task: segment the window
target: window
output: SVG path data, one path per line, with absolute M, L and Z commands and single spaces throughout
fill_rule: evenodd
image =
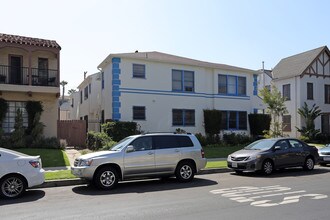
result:
M 88 86 L 86 86 L 84 90 L 84 100 L 88 99 Z
M 313 83 L 307 83 L 307 99 L 309 100 L 313 100 Z
M 245 96 L 246 94 L 246 77 L 242 77 L 230 75 L 223 75 L 219 74 L 218 77 L 218 93 L 221 94 L 228 95 Z
M 23 122 L 23 126 L 26 127 L 28 126 L 28 115 L 25 108 L 26 102 L 19 102 L 11 101 L 7 101 L 8 105 L 8 109 L 6 114 L 3 120 L 2 121 L 2 128 L 4 132 L 4 133 L 8 134 L 12 132 L 14 130 L 15 120 L 16 114 L 18 109 L 20 109 L 22 114 Z
M 285 84 L 287 85 L 283 85 L 283 96 L 286 100 L 290 100 L 291 99 L 290 96 L 290 84 Z
M 102 81 L 102 86 L 101 84 L 103 90 L 104 88 L 104 72 L 101 73 Z
M 283 131 L 288 132 L 292 131 L 291 130 L 291 115 L 284 115 L 282 119 L 282 127 Z
M 303 146 L 304 145 L 300 142 L 296 140 L 289 140 L 289 142 L 292 148 L 302 148 Z
M 82 96 L 82 91 L 80 91 L 80 103 L 82 104 L 83 101 Z
M 133 106 L 133 120 L 144 120 L 146 119 L 145 110 L 145 106 Z
M 195 110 L 179 109 L 173 109 L 172 112 L 172 122 L 173 126 L 195 126 Z
M 247 130 L 247 112 L 245 111 L 222 111 L 221 114 L 221 120 L 222 122 L 221 129 L 226 130 Z
M 329 134 L 330 132 L 330 125 L 329 121 L 330 117 L 329 117 L 330 115 L 328 114 L 325 114 L 321 115 L 321 132 L 324 134 Z
M 145 65 L 141 64 L 133 64 L 133 77 L 136 78 L 145 78 Z
M 101 124 L 105 123 L 105 119 L 104 110 L 102 110 L 101 113 Z
M 186 136 L 180 136 L 168 135 L 164 135 L 162 136 L 154 136 L 153 139 L 153 144 L 156 150 L 157 149 L 178 148 L 183 147 L 190 147 L 194 146 L 190 138 Z
M 91 82 L 89 85 L 89 94 L 91 94 Z
M 325 104 L 330 104 L 330 85 L 325 85 L 324 89 L 325 87 Z
M 72 98 L 71 102 L 71 106 L 73 109 L 74 105 L 74 98 Z
M 132 145 L 133 146 L 135 151 L 140 151 L 151 150 L 152 148 L 152 137 L 141 137 L 136 139 L 129 145 Z
M 174 70 L 172 70 L 172 90 L 175 91 L 194 92 L 194 72 L 192 71 Z
M 244 77 L 237 77 L 238 83 L 238 95 L 246 95 L 246 78 Z

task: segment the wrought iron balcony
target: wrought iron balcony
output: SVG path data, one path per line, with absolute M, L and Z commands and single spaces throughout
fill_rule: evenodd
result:
M 32 79 L 30 81 L 29 74 L 29 68 L 27 67 L 20 67 L 10 66 L 0 65 L 0 84 L 6 84 L 23 85 L 44 86 L 57 87 L 59 86 L 58 77 L 58 70 L 45 69 L 31 68 L 31 77 Z

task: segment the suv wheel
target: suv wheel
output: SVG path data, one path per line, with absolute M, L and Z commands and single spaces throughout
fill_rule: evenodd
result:
M 177 167 L 175 174 L 177 179 L 181 182 L 187 182 L 191 181 L 194 177 L 194 170 L 193 166 L 191 162 L 181 162 Z
M 108 190 L 114 188 L 118 183 L 118 176 L 117 171 L 115 168 L 111 167 L 102 167 L 96 174 L 94 180 L 95 185 L 99 188 L 101 189 Z
M 1 188 L 0 195 L 1 196 L 5 198 L 11 199 L 19 197 L 25 192 L 26 186 L 25 179 L 24 181 L 23 177 L 16 175 L 10 175 L 1 180 L 0 185 Z
M 306 158 L 304 165 L 304 170 L 308 170 L 309 171 L 314 169 L 314 161 L 311 157 L 307 157 L 309 158 Z
M 264 174 L 269 175 L 273 172 L 274 166 L 273 168 L 273 164 L 271 160 L 268 160 L 264 161 L 264 162 L 262 166 L 262 170 Z

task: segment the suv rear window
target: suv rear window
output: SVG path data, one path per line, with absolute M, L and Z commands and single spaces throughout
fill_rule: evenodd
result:
M 193 144 L 190 138 L 186 136 L 180 136 L 168 135 L 164 135 L 162 136 L 154 136 L 153 139 L 153 144 L 155 149 L 177 148 L 184 147 L 192 147 L 193 145 Z

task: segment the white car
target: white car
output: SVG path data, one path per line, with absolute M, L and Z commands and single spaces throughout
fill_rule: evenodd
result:
M 42 165 L 40 156 L 31 156 L 14 151 L 8 149 L 0 148 L 0 197 L 7 198 L 16 198 L 20 196 L 24 193 L 26 188 L 29 188 L 37 185 L 41 185 L 44 181 L 44 170 L 42 169 Z

